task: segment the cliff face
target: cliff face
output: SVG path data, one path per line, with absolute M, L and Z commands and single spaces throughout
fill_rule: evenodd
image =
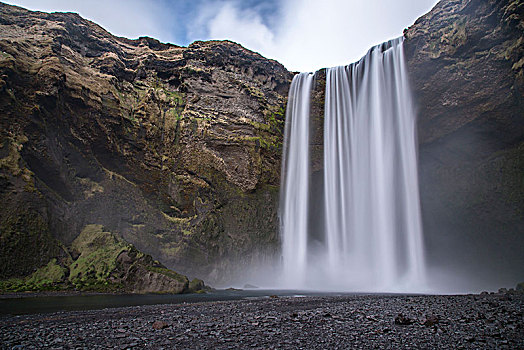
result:
M 412 83 L 418 106 L 418 124 L 421 196 L 427 251 L 432 265 L 462 270 L 473 279 L 478 278 L 479 285 L 489 280 L 502 285 L 522 278 L 524 235 L 524 70 L 524 5 L 521 1 L 463 0 L 446 0 L 440 2 L 431 12 L 421 18 L 405 32 L 405 46 Z
M 100 225 L 176 271 L 214 283 L 234 275 L 251 262 L 260 262 L 275 252 L 278 245 L 277 206 L 285 101 L 292 75 L 279 64 L 230 42 L 197 42 L 186 48 L 164 44 L 149 38 L 134 40 L 114 37 L 96 25 L 73 14 L 35 13 L 0 3 L 0 199 L 0 278 L 27 274 L 66 254 L 66 249 L 85 228 Z M 426 244 L 430 265 L 457 270 L 502 284 L 522 277 L 524 233 L 524 148 L 523 7 L 521 0 L 444 0 L 405 32 L 405 49 L 419 116 L 420 170 L 421 196 Z M 321 188 L 324 71 L 318 71 L 313 99 L 312 186 Z M 311 215 L 311 227 L 320 222 Z
M 277 242 L 277 207 L 284 110 L 291 74 L 279 63 L 266 59 L 231 42 L 195 42 L 186 48 L 161 43 L 149 38 L 130 40 L 113 36 L 95 24 L 70 13 L 40 13 L 0 4 L 0 197 L 4 204 L 0 209 L 0 277 L 26 275 L 62 253 L 61 243 L 69 245 L 87 225 L 101 225 L 167 265 L 182 273 L 203 278 L 212 283 L 235 272 L 252 260 L 264 258 L 264 250 L 273 251 Z

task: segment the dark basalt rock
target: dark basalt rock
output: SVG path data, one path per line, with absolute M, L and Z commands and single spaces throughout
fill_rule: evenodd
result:
M 410 325 L 414 323 L 414 321 L 408 317 L 405 316 L 401 313 L 395 317 L 394 322 L 397 325 Z
M 434 326 L 439 323 L 440 320 L 438 316 L 433 314 L 430 315 L 429 314 L 423 322 L 423 325 L 427 327 L 431 327 Z
M 152 328 L 156 330 L 161 330 L 169 327 L 169 324 L 163 321 L 156 321 L 152 323 Z
M 277 245 L 277 205 L 284 110 L 291 74 L 281 65 L 231 42 L 197 42 L 187 48 L 164 43 L 145 37 L 135 40 L 115 37 L 97 25 L 74 14 L 33 12 L 0 3 L 0 174 L 0 198 L 6 205 L 0 208 L 0 278 L 27 275 L 59 254 L 61 244 L 69 245 L 87 224 L 99 224 L 177 271 L 214 282 L 225 276 L 234 276 L 244 266 L 275 251 Z
M 417 20 L 415 24 L 405 31 L 405 51 L 418 109 L 418 121 L 420 185 L 424 230 L 428 257 L 432 265 L 450 269 L 470 280 L 478 276 L 479 287 L 514 284 L 521 275 L 524 262 L 524 183 L 524 77 L 523 73 L 524 35 L 524 7 L 521 1 L 506 0 L 498 1 L 445 0 L 438 3 L 431 12 Z

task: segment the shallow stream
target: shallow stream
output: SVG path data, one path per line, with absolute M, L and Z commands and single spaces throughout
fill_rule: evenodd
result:
M 261 290 L 257 289 L 249 290 L 230 290 L 218 290 L 205 294 L 128 294 L 120 295 L 110 294 L 88 295 L 58 296 L 27 296 L 11 298 L 0 298 L 0 315 L 15 315 L 64 311 L 94 310 L 99 309 L 121 307 L 162 304 L 172 304 L 193 303 L 260 298 L 269 298 L 273 296 L 294 296 L 298 297 L 303 296 L 327 296 L 350 295 L 346 293 L 334 293 L 288 290 Z

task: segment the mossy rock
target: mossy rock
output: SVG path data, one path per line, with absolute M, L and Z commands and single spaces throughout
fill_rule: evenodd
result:
M 51 259 L 47 265 L 37 270 L 31 275 L 25 278 L 14 278 L 2 281 L 0 281 L 0 291 L 5 292 L 39 291 L 50 290 L 59 290 L 64 289 L 67 287 L 65 283 L 67 275 L 67 269 L 57 263 L 57 259 Z
M 117 270 L 117 259 L 122 252 L 130 250 L 132 247 L 110 232 L 104 231 L 102 225 L 87 225 L 82 231 L 80 235 L 73 241 L 72 246 L 73 251 L 80 253 L 76 261 L 71 264 L 70 269 L 69 281 L 78 289 L 87 289 L 91 290 L 96 289 L 118 289 L 119 284 L 112 281 L 116 280 Z
M 191 293 L 200 293 L 205 292 L 204 288 L 205 288 L 204 280 L 203 282 L 201 279 L 195 278 L 189 283 L 188 290 L 188 292 Z
M 148 271 L 164 275 L 170 278 L 178 281 L 182 283 L 189 283 L 187 277 L 176 272 L 172 270 L 168 269 L 164 267 L 146 266 L 146 268 Z
M 148 255 L 139 251 L 133 246 L 111 232 L 105 231 L 102 225 L 87 225 L 73 242 L 71 248 L 79 254 L 76 261 L 71 264 L 69 280 L 77 289 L 86 290 L 109 291 L 122 291 L 138 293 L 181 293 L 187 290 L 189 282 L 187 277 L 165 267 Z

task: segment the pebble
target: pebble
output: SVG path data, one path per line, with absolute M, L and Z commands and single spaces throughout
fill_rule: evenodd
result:
M 0 316 L 0 348 L 5 349 L 53 347 L 101 349 L 111 348 L 124 349 L 138 348 L 159 349 L 229 349 L 234 348 L 277 349 L 391 348 L 509 348 L 524 348 L 523 294 L 505 298 L 498 293 L 473 296 L 401 296 L 373 295 L 306 297 L 296 298 L 290 297 L 183 304 L 150 305 L 146 306 L 14 316 Z M 155 322 L 161 329 L 154 329 Z

